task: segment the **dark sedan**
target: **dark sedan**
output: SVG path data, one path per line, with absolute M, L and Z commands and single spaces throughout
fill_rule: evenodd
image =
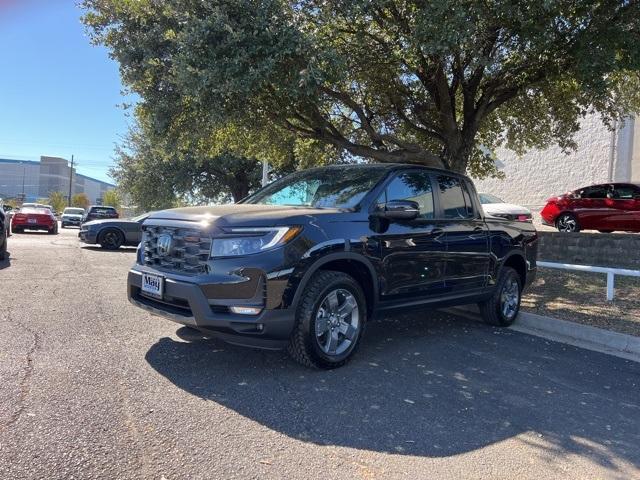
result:
M 87 244 L 99 244 L 103 249 L 115 250 L 123 246 L 136 246 L 140 243 L 141 237 L 141 226 L 143 221 L 150 215 L 147 213 L 136 217 L 128 219 L 109 219 L 95 220 L 83 223 L 80 230 L 79 235 L 80 240 Z

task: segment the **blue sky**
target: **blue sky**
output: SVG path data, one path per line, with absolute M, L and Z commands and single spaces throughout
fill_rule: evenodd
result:
M 126 131 L 131 120 L 120 106 L 126 99 L 121 96 L 121 86 L 117 64 L 109 58 L 106 49 L 91 45 L 80 22 L 81 11 L 75 4 L 75 0 L 0 0 L 0 158 L 11 158 L 37 160 L 42 155 L 58 156 L 69 159 L 73 153 L 78 165 L 78 172 L 108 181 L 107 171 L 112 162 L 114 145 Z

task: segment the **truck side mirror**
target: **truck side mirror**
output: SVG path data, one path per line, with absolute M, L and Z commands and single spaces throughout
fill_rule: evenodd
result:
M 374 214 L 375 216 L 389 220 L 411 220 L 416 218 L 419 214 L 419 206 L 417 202 L 406 200 L 392 200 L 382 204 L 381 204 Z

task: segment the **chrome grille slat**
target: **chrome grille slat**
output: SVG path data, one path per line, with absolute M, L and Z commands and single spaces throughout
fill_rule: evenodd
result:
M 205 273 L 210 255 L 211 239 L 202 232 L 188 228 L 179 228 L 159 226 L 145 226 L 143 233 L 143 242 L 144 264 L 163 270 L 186 274 L 198 274 Z M 166 255 L 159 255 L 157 248 L 158 236 L 169 233 L 172 237 L 172 246 L 170 252 Z

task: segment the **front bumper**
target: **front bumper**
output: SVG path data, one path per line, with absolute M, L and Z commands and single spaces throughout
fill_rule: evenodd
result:
M 293 309 L 265 309 L 258 315 L 243 315 L 231 313 L 223 304 L 230 302 L 218 299 L 212 300 L 206 297 L 200 284 L 176 279 L 164 273 L 153 272 L 165 276 L 163 300 L 147 297 L 141 293 L 142 272 L 133 268 L 128 275 L 128 298 L 131 303 L 154 314 L 184 325 L 192 327 L 233 344 L 270 349 L 281 349 L 286 347 L 295 321 Z M 211 288 L 210 284 L 206 287 Z
M 61 218 L 61 223 L 65 224 L 66 225 L 80 226 L 81 224 L 81 219 L 79 218 Z
M 94 232 L 87 230 L 81 230 L 78 232 L 78 236 L 81 241 L 88 244 L 93 244 L 97 243 L 97 237 L 96 232 Z

